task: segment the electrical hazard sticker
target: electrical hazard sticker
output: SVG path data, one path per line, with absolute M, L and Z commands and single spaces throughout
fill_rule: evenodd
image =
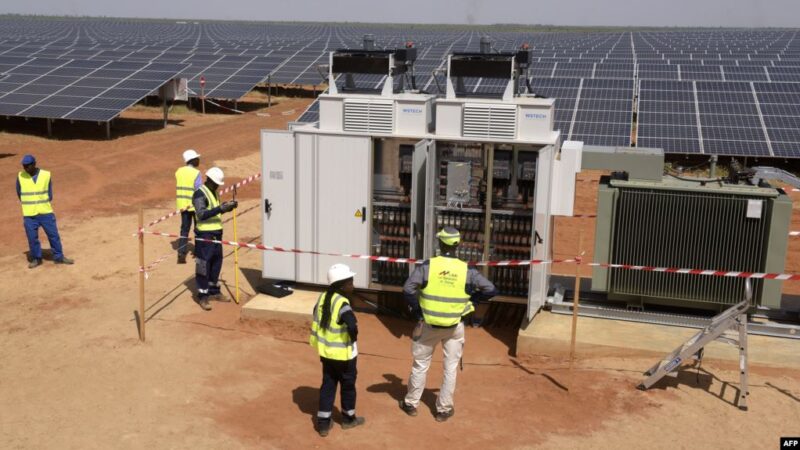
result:
M 359 218 L 363 218 L 363 214 L 361 210 L 360 209 L 355 211 L 354 217 Z

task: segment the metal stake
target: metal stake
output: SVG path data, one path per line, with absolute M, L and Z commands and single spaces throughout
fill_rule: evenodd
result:
M 143 227 L 144 223 L 143 214 L 143 209 L 139 207 L 138 220 L 138 226 L 139 234 L 138 238 L 139 244 L 139 335 L 141 341 L 145 342 L 145 294 L 144 285 L 145 281 L 144 262 L 144 238 Z
M 572 310 L 572 319 L 571 334 L 569 365 L 571 370 L 575 356 L 575 352 L 577 328 L 578 311 L 579 307 L 580 287 L 581 274 L 580 273 L 580 260 L 576 264 L 574 294 Z M 579 232 L 578 250 L 576 254 L 578 256 L 582 255 L 583 237 L 583 227 L 580 227 Z

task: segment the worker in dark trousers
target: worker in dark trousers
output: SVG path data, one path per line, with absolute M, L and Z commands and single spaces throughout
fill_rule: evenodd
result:
M 357 322 L 348 297 L 354 292 L 353 278 L 356 274 L 343 264 L 335 264 L 328 271 L 327 277 L 329 284 L 328 289 L 321 294 L 313 310 L 313 319 L 309 344 L 317 350 L 322 364 L 322 382 L 320 390 L 319 408 L 316 420 L 317 430 L 321 437 L 327 436 L 332 426 L 332 411 L 337 389 L 337 385 L 341 385 L 341 410 L 343 415 L 342 428 L 348 429 L 364 424 L 366 419 L 356 416 L 356 390 L 355 386 L 357 374 Z
M 220 204 L 219 197 L 217 191 L 218 187 L 224 185 L 224 172 L 215 166 L 206 171 L 206 182 L 193 194 L 193 204 L 195 211 L 195 235 L 197 239 L 214 240 L 218 241 L 222 239 L 223 228 L 221 214 L 229 212 L 236 208 L 238 204 L 235 200 Z M 222 244 L 197 240 L 195 245 L 196 279 L 198 295 L 197 303 L 206 311 L 211 310 L 209 299 L 224 302 L 230 302 L 229 298 L 223 295 L 220 290 L 219 280 L 223 259 L 223 253 Z
M 53 198 L 51 179 L 51 172 L 37 168 L 35 158 L 31 155 L 25 155 L 22 160 L 23 171 L 19 171 L 16 183 L 16 192 L 22 208 L 24 226 L 29 246 L 29 268 L 35 268 L 42 264 L 42 251 L 38 233 L 39 227 L 43 228 L 50 244 L 53 260 L 57 264 L 74 264 L 73 260 L 64 256 L 55 216 L 51 203 Z
M 404 294 L 411 312 L 420 321 L 412 336 L 412 349 L 413 363 L 406 397 L 400 400 L 400 408 L 410 416 L 416 416 L 419 403 L 426 384 L 426 377 L 436 346 L 441 342 L 443 350 L 444 377 L 436 403 L 436 421 L 444 422 L 454 415 L 453 395 L 455 391 L 457 368 L 462 356 L 465 339 L 463 318 L 474 311 L 474 304 L 488 300 L 497 294 L 496 287 L 478 271 L 456 257 L 456 251 L 461 239 L 459 231 L 451 227 L 446 227 L 438 233 L 440 255 L 425 261 L 415 269 L 404 285 Z
M 181 218 L 180 237 L 177 252 L 178 256 L 177 261 L 178 264 L 186 264 L 186 258 L 188 251 L 188 237 L 195 214 L 192 204 L 194 192 L 202 186 L 202 177 L 200 172 L 197 168 L 200 162 L 199 155 L 194 149 L 189 149 L 183 152 L 183 158 L 185 165 L 176 170 L 175 174 L 176 182 L 176 208 L 181 211 Z

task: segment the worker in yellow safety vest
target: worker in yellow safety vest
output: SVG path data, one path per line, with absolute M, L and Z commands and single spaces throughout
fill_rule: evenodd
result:
M 355 386 L 357 373 L 356 366 L 358 352 L 357 347 L 357 322 L 348 297 L 354 291 L 353 278 L 356 274 L 345 264 L 334 264 L 328 271 L 327 277 L 329 284 L 328 289 L 320 295 L 313 311 L 313 319 L 309 343 L 318 352 L 322 365 L 322 381 L 316 423 L 318 433 L 323 437 L 328 435 L 332 425 L 332 410 L 336 395 L 337 385 L 341 384 L 342 428 L 348 429 L 364 424 L 366 419 L 356 416 L 356 391 Z
M 175 174 L 176 184 L 176 208 L 181 211 L 181 218 L 180 237 L 177 252 L 178 253 L 177 264 L 186 264 L 186 256 L 188 252 L 188 237 L 194 217 L 194 209 L 192 205 L 192 200 L 194 192 L 202 186 L 202 177 L 198 168 L 200 161 L 200 156 L 194 149 L 189 149 L 183 152 L 183 158 L 185 165 L 176 170 Z
M 487 301 L 497 294 L 496 287 L 478 271 L 456 257 L 456 251 L 461 239 L 459 231 L 451 227 L 446 227 L 438 233 L 440 255 L 425 261 L 415 269 L 404 285 L 404 294 L 411 313 L 420 320 L 412 336 L 412 349 L 413 363 L 406 397 L 400 400 L 400 408 L 410 416 L 415 416 L 426 382 L 426 377 L 436 345 L 442 342 L 444 361 L 444 377 L 437 400 L 435 417 L 438 422 L 444 422 L 454 414 L 453 397 L 456 381 L 457 366 L 462 356 L 465 339 L 462 318 L 474 311 L 473 303 Z
M 24 169 L 18 173 L 16 184 L 16 192 L 21 205 L 25 230 L 29 247 L 29 268 L 35 268 L 42 264 L 42 250 L 38 235 L 38 228 L 43 228 L 50 244 L 53 261 L 57 264 L 74 264 L 73 260 L 64 256 L 55 216 L 51 203 L 53 198 L 51 175 L 49 171 L 37 168 L 34 156 L 28 154 L 23 157 L 21 163 Z
M 218 187 L 224 185 L 224 173 L 219 167 L 212 167 L 206 171 L 206 182 L 194 192 L 192 202 L 195 212 L 195 235 L 196 239 L 195 248 L 196 278 L 198 295 L 197 302 L 203 309 L 207 311 L 212 309 L 208 299 L 229 303 L 230 299 L 221 293 L 219 280 L 223 259 L 222 243 L 212 241 L 221 241 L 223 233 L 222 213 L 230 212 L 239 205 L 235 200 L 221 203 L 219 199 Z

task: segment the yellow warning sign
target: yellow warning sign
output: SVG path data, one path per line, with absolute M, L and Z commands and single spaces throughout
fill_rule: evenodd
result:
M 357 210 L 354 216 L 357 218 L 362 218 L 363 216 L 362 212 L 361 210 Z

